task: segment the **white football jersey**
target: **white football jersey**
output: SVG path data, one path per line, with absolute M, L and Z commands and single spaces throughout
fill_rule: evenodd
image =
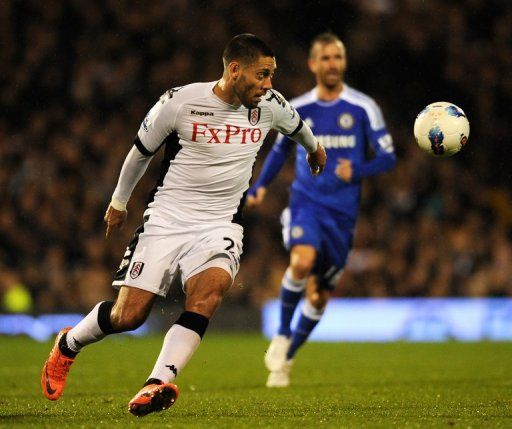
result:
M 149 203 L 146 214 L 155 214 L 174 223 L 238 222 L 243 203 L 243 196 L 249 185 L 256 156 L 267 134 L 272 128 L 286 135 L 294 135 L 302 126 L 302 121 L 293 107 L 276 91 L 270 89 L 256 108 L 237 107 L 227 104 L 214 94 L 213 89 L 217 82 L 191 84 L 167 91 L 148 113 L 139 130 L 135 144 L 144 155 L 152 155 L 165 143 L 165 154 L 160 181 L 153 201 Z

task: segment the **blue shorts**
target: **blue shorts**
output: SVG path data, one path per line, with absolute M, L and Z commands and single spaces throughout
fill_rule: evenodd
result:
M 292 194 L 289 207 L 283 211 L 281 218 L 283 229 L 283 239 L 286 247 L 289 251 L 294 245 L 311 245 L 317 250 L 317 257 L 312 272 L 318 276 L 319 286 L 332 291 L 337 285 L 345 267 L 348 256 L 353 244 L 353 238 L 354 232 L 353 221 L 321 206 L 316 205 L 309 200 L 296 194 Z

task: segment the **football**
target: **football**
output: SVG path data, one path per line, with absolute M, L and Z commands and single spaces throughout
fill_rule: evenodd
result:
M 414 135 L 420 148 L 430 154 L 437 157 L 447 157 L 453 155 L 461 150 L 467 144 L 470 129 L 468 120 L 463 110 L 454 104 L 447 102 L 435 102 L 424 108 L 418 115 L 414 124 Z

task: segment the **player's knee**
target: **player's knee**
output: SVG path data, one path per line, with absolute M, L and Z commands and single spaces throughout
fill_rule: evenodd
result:
M 186 310 L 198 313 L 206 317 L 211 318 L 216 310 L 221 304 L 224 294 L 229 288 L 232 282 L 231 277 L 225 270 L 216 268 L 205 272 L 190 280 L 187 284 L 187 294 L 185 306 Z
M 303 279 L 308 277 L 313 267 L 314 262 L 314 258 L 303 257 L 299 257 L 301 258 L 296 258 L 292 261 L 291 265 L 291 269 L 293 278 L 298 280 Z
M 311 305 L 317 310 L 324 310 L 328 302 L 330 295 L 331 294 L 327 291 L 323 290 L 324 291 L 315 291 L 309 294 L 308 296 L 308 300 Z
M 147 318 L 147 314 L 143 309 L 133 308 L 117 308 L 114 306 L 111 313 L 110 319 L 113 329 L 119 332 L 131 331 L 136 329 L 142 325 Z
M 187 297 L 186 308 L 188 311 L 192 311 L 203 315 L 209 318 L 211 318 L 221 303 L 225 292 L 228 288 L 224 282 L 220 282 L 212 281 L 207 289 L 200 290 L 200 292 Z
M 220 290 L 216 290 L 206 296 L 197 297 L 187 300 L 186 310 L 201 314 L 206 317 L 211 318 L 216 310 L 220 305 L 223 298 L 223 294 Z

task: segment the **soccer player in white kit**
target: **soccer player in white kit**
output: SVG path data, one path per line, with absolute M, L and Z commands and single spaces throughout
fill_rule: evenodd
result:
M 186 295 L 184 311 L 167 332 L 160 354 L 152 371 L 143 387 L 129 403 L 129 412 L 138 416 L 165 409 L 174 403 L 180 391 L 173 382 L 196 350 L 214 313 L 237 273 L 242 249 L 243 229 L 239 221 L 256 156 L 270 128 L 289 136 L 305 148 L 312 174 L 317 175 L 323 170 L 326 160 L 325 151 L 315 139 L 310 129 L 282 96 L 272 89 L 271 81 L 276 67 L 273 51 L 255 35 L 243 34 L 232 38 L 223 52 L 224 73 L 220 80 L 206 83 L 195 83 L 167 91 L 149 112 L 138 131 L 135 143 L 125 159 L 118 182 L 105 216 L 107 237 L 127 219 L 126 205 L 135 186 L 145 171 L 153 155 L 162 146 L 166 146 L 161 178 L 144 214 L 144 223 L 136 232 L 126 251 L 113 283 L 119 290 L 115 303 L 106 301 L 97 304 L 89 314 L 73 328 L 65 328 L 57 335 L 54 346 L 43 368 L 41 382 L 44 396 L 51 400 L 58 400 L 64 389 L 68 371 L 76 356 L 84 346 L 99 341 L 107 335 L 136 329 L 146 320 L 156 295 L 166 296 L 174 279 L 180 275 Z

